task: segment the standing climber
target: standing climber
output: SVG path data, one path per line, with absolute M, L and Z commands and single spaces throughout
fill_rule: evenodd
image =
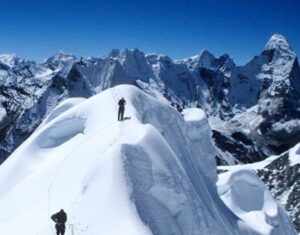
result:
M 57 235 L 64 235 L 65 233 L 65 224 L 67 220 L 67 215 L 62 208 L 59 212 L 51 216 L 51 219 L 56 223 L 55 226 Z
M 118 121 L 123 121 L 124 119 L 124 115 L 126 102 L 124 98 L 123 97 L 119 100 L 118 104 L 119 106 L 118 117 Z
M 177 102 L 176 107 L 177 111 L 180 113 L 182 113 L 183 109 Z

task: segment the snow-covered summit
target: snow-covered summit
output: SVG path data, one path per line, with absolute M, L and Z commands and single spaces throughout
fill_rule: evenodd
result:
M 69 61 L 73 59 L 76 59 L 76 56 L 73 55 L 62 51 L 60 52 L 59 52 L 55 54 L 47 60 L 59 61 L 63 61 L 64 62 Z
M 274 77 L 273 75 L 273 80 L 276 82 L 280 80 L 285 80 L 290 79 L 292 71 L 296 65 L 295 62 L 297 63 L 296 60 L 296 55 L 291 48 L 286 38 L 280 34 L 276 34 L 272 36 L 268 42 L 265 47 L 265 51 L 263 54 L 267 55 L 269 58 L 269 64 L 266 64 L 263 68 L 263 70 L 269 70 L 272 66 Z
M 2 63 L 6 65 L 11 68 L 12 67 L 18 65 L 22 60 L 23 62 L 23 59 L 19 57 L 15 54 L 3 54 L 1 55 L 0 56 L 0 63 Z
M 288 41 L 283 35 L 279 34 L 274 34 L 269 40 L 265 46 L 265 50 L 290 50 L 290 47 Z
M 197 55 L 185 59 L 180 63 L 186 63 L 190 69 L 194 70 L 194 71 L 202 67 L 211 69 L 216 67 L 216 60 L 215 56 L 211 54 L 207 49 L 203 50 Z
M 67 66 L 69 66 L 78 59 L 77 58 L 77 57 L 71 54 L 70 54 L 63 52 L 59 52 L 44 61 L 43 64 L 44 65 L 49 68 L 53 70 L 62 69 Z

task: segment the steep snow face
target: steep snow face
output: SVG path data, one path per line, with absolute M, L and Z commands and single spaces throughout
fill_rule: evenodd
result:
M 81 76 L 86 78 L 90 82 L 92 87 L 98 92 L 113 86 L 121 84 L 128 84 L 135 85 L 137 80 L 144 82 L 148 82 L 150 77 L 153 77 L 150 65 L 146 61 L 145 54 L 136 49 L 132 50 L 125 49 L 123 50 L 114 50 L 110 53 L 108 57 L 102 59 L 90 60 L 86 60 L 82 63 L 77 63 L 77 68 L 81 75 Z
M 244 66 L 234 69 L 230 77 L 230 82 L 231 86 L 230 87 L 229 100 L 232 106 L 248 108 L 258 103 L 259 95 L 261 88 L 262 82 L 257 75 L 261 73 L 262 65 L 268 62 L 267 58 L 263 55 L 255 57 Z
M 295 147 L 290 150 L 289 155 L 289 159 L 291 167 L 292 166 L 296 166 L 294 165 L 300 164 L 300 144 L 297 144 Z
M 285 207 L 285 208 L 292 220 L 299 234 L 300 231 L 300 204 L 299 191 L 300 185 L 299 170 L 300 166 L 299 143 L 297 145 L 284 154 L 271 156 L 264 160 L 259 162 L 248 164 L 239 165 L 231 166 L 219 166 L 218 171 L 222 173 L 228 171 L 232 173 L 236 171 L 247 171 L 256 172 L 260 178 L 267 186 L 273 195 L 281 205 Z M 224 175 L 222 174 L 218 177 L 222 179 Z
M 118 86 L 86 100 L 69 100 L 59 105 L 37 130 L 0 167 L 0 211 L 0 226 L 3 233 L 14 235 L 53 234 L 54 225 L 50 220 L 50 215 L 63 207 L 68 214 L 67 234 L 126 234 L 131 235 L 200 234 L 260 234 L 250 228 L 224 205 L 217 193 L 215 162 L 210 129 L 202 111 L 195 109 L 186 110 L 183 118 L 173 107 L 163 104 L 131 86 Z M 122 122 L 116 122 L 117 114 L 116 103 L 123 95 L 127 102 L 125 114 L 132 119 Z M 283 227 L 292 231 L 288 226 L 288 221 L 279 221 L 274 231 L 278 231 Z M 272 234 L 279 234 L 272 230 Z M 258 203 L 253 198 L 253 203 Z
M 300 158 L 299 151 L 300 146 L 299 144 L 292 148 L 291 150 L 280 156 L 278 156 L 273 160 L 265 167 L 259 170 L 258 169 L 258 174 L 263 181 L 265 182 L 269 189 L 277 200 L 283 205 L 288 212 L 291 217 L 294 224 L 298 232 L 300 232 L 300 197 L 299 199 L 300 181 L 299 173 L 300 169 Z
M 47 123 L 54 119 L 60 115 L 64 112 L 65 112 L 77 105 L 85 100 L 84 98 L 69 98 L 60 104 L 47 116 L 43 122 L 43 123 Z M 43 125 L 44 124 L 40 125 L 43 126 Z
M 60 52 L 45 60 L 43 64 L 47 67 L 53 70 L 57 70 L 61 69 L 65 67 L 68 67 L 78 59 L 73 55 L 64 52 Z
M 217 60 L 211 53 L 206 50 L 204 50 L 200 52 L 200 54 L 184 60 L 185 63 L 188 64 L 189 68 L 194 70 L 194 71 L 200 68 L 204 68 L 211 69 L 215 68 L 216 69 L 218 65 Z
M 260 234 L 296 234 L 292 224 L 286 213 L 281 207 L 273 198 L 266 186 L 258 177 L 255 173 L 248 170 L 238 170 L 236 171 L 224 173 L 219 175 L 218 188 L 220 194 L 223 200 L 229 208 L 230 208 L 252 228 Z
M 126 49 L 122 51 L 120 51 L 117 55 L 115 54 L 113 58 L 118 59 L 125 70 L 129 75 L 134 77 L 136 81 L 137 80 L 147 81 L 151 72 L 151 68 L 147 62 L 144 53 L 143 53 L 137 49 L 131 50 Z

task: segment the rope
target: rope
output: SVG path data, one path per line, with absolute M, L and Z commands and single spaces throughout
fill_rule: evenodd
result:
M 71 231 L 71 235 L 74 235 L 74 231 L 73 228 L 74 228 L 73 224 L 69 224 L 70 229 Z

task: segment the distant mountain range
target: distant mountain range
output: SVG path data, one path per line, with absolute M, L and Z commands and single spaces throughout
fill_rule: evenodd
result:
M 80 59 L 75 56 L 63 53 L 59 53 L 40 64 L 20 58 L 15 55 L 0 55 L 0 128 L 1 132 L 0 141 L 0 158 L 2 162 L 31 134 L 49 112 L 60 102 L 69 97 L 89 97 L 117 84 L 133 84 L 150 94 L 171 103 L 177 103 L 185 107 L 200 107 L 206 112 L 214 132 L 214 138 L 218 153 L 217 159 L 219 164 L 233 164 L 239 162 L 254 162 L 263 159 L 272 154 L 279 154 L 287 150 L 300 141 L 300 127 L 299 123 L 300 109 L 300 70 L 297 58 L 284 37 L 276 34 L 271 37 L 261 54 L 256 56 L 243 66 L 236 66 L 232 59 L 226 54 L 217 58 L 205 50 L 196 56 L 175 62 L 166 55 L 145 54 L 136 49 L 113 50 L 108 56 L 99 58 Z
M 206 50 L 195 56 L 186 59 L 175 61 L 165 55 L 145 54 L 137 49 L 112 50 L 108 56 L 97 58 L 81 58 L 61 52 L 49 58 L 41 64 L 23 59 L 15 55 L 0 55 L 0 164 L 8 158 L 10 154 L 32 134 L 50 112 L 61 102 L 70 97 L 90 97 L 102 91 L 119 84 L 131 84 L 166 103 L 179 105 L 184 108 L 191 107 L 200 107 L 205 111 L 213 132 L 213 139 L 217 153 L 216 157 L 218 165 L 228 165 L 242 163 L 252 163 L 262 160 L 271 155 L 279 155 L 287 151 L 295 145 L 300 142 L 300 69 L 297 57 L 284 36 L 275 34 L 269 40 L 260 54 L 253 57 L 245 66 L 237 66 L 229 55 L 225 54 L 217 58 Z M 286 184 L 282 190 L 287 190 Z M 269 186 L 272 182 L 266 182 Z

